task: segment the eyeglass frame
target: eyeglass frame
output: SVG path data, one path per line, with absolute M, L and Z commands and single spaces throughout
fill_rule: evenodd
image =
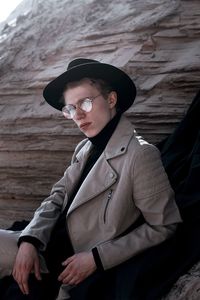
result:
M 77 110 L 77 107 L 84 112 L 87 112 L 85 113 L 92 111 L 93 107 L 93 101 L 98 97 L 103 94 L 101 93 L 99 93 L 99 94 L 93 97 L 86 97 L 82 99 L 80 99 L 76 105 L 70 104 L 65 105 L 62 109 L 62 112 L 65 118 L 69 119 L 73 119 L 76 114 Z M 81 105 L 85 102 L 86 102 L 86 101 L 91 103 L 91 108 L 88 110 L 86 110 L 82 108 L 81 109 Z M 70 108 L 74 109 L 74 114 L 71 115 L 70 110 L 66 107 L 70 107 Z M 64 111 L 65 110 L 66 110 L 67 108 L 68 112 Z

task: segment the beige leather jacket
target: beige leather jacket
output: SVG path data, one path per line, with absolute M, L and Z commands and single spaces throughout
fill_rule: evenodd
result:
M 123 116 L 119 123 L 102 154 L 88 175 L 75 197 L 66 216 L 66 223 L 70 238 L 75 252 L 90 251 L 93 247 L 97 247 L 104 269 L 110 268 L 123 262 L 133 256 L 148 248 L 160 243 L 173 234 L 176 223 L 181 222 L 181 218 L 174 199 L 174 194 L 162 165 L 159 152 L 155 146 L 149 144 L 136 134 L 133 125 Z M 64 208 L 74 188 L 80 177 L 81 172 L 85 164 L 92 145 L 89 140 L 85 139 L 77 147 L 73 156 L 71 165 L 67 168 L 62 179 L 54 185 L 50 195 L 37 210 L 33 219 L 21 235 L 29 235 L 37 238 L 43 243 L 43 251 L 48 242 L 51 231 L 60 213 Z M 138 218 L 142 213 L 146 223 L 125 234 L 124 233 Z

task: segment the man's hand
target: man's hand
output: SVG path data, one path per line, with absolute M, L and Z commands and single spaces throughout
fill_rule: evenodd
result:
M 86 278 L 96 270 L 96 265 L 92 253 L 83 252 L 74 255 L 70 257 L 61 264 L 66 267 L 65 268 L 63 272 L 59 275 L 58 280 L 61 281 L 66 284 L 72 285 L 76 285 L 82 281 Z
M 41 280 L 40 267 L 39 259 L 37 251 L 35 247 L 31 244 L 26 242 L 22 242 L 19 248 L 16 258 L 12 273 L 14 278 L 17 282 L 23 294 L 29 294 L 29 290 L 28 281 L 29 276 L 32 271 L 35 273 L 35 277 L 39 280 Z

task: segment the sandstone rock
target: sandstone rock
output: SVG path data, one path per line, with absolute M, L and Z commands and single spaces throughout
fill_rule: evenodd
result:
M 0 73 L 1 77 L 0 88 L 0 182 L 1 186 L 0 195 L 0 225 L 8 226 L 15 219 L 31 216 L 33 210 L 49 192 L 52 185 L 62 174 L 65 168 L 69 163 L 71 155 L 76 144 L 82 138 L 81 134 L 70 121 L 63 120 L 61 114 L 47 105 L 42 97 L 42 90 L 46 83 L 65 70 L 68 63 L 74 57 L 89 57 L 112 63 L 126 71 L 135 80 L 138 91 L 138 95 L 134 105 L 126 114 L 135 125 L 139 133 L 151 142 L 155 143 L 168 135 L 183 116 L 194 95 L 199 87 L 199 13 L 198 1 L 163 0 L 159 2 L 155 0 L 147 1 L 102 1 L 88 0 L 83 2 L 79 1 L 64 0 L 58 1 L 24 0 L 20 6 L 8 19 L 8 23 L 1 24 L 0 45 Z M 15 210 L 14 217 L 5 207 L 5 201 L 9 202 L 10 211 Z M 26 214 L 28 206 L 30 214 Z
M 147 1 L 136 0 L 132 1 L 126 0 L 87 0 L 83 1 L 63 0 L 58 1 L 24 0 L 18 9 L 8 18 L 7 22 L 0 24 L 0 178 L 0 227 L 7 227 L 15 220 L 31 218 L 34 210 L 48 194 L 53 183 L 58 180 L 69 163 L 74 147 L 83 137 L 76 127 L 69 121 L 64 120 L 61 114 L 46 104 L 42 96 L 42 90 L 46 83 L 65 70 L 69 61 L 76 57 L 87 57 L 92 58 L 116 65 L 128 73 L 136 83 L 138 93 L 136 101 L 126 114 L 135 125 L 138 132 L 151 142 L 156 143 L 171 133 L 185 113 L 189 104 L 199 88 L 200 70 L 200 27 L 199 23 L 200 7 L 198 0 L 151 0 Z M 169 294 L 168 300 L 172 299 Z
M 185 275 L 181 276 L 171 290 L 162 300 L 199 300 L 200 298 L 200 262 L 199 262 L 193 266 Z

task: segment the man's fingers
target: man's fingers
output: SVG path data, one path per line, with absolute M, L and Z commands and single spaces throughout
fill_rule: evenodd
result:
M 62 263 L 63 266 L 67 266 L 68 264 L 74 260 L 74 256 L 72 256 L 68 258 L 63 262 Z
M 42 280 L 40 270 L 40 265 L 38 260 L 37 262 L 35 262 L 34 266 L 34 270 L 35 276 L 37 280 Z
M 29 276 L 29 272 L 28 272 L 24 270 L 23 271 L 19 269 L 18 271 L 15 267 L 14 265 L 13 274 L 12 272 L 13 277 L 18 284 L 22 293 L 27 295 L 29 292 L 28 280 Z
M 59 276 L 58 279 L 60 281 L 64 281 L 62 280 L 71 274 L 71 267 L 68 265 Z
M 23 294 L 28 295 L 29 294 L 29 290 L 28 283 L 23 282 L 25 283 L 18 283 L 19 286 Z
M 40 268 L 40 264 L 38 254 L 36 248 L 31 244 L 26 242 L 22 242 L 20 245 L 15 261 L 13 269 L 13 276 L 16 281 L 18 284 L 23 294 L 28 294 L 29 292 L 28 280 L 31 272 L 34 272 L 36 278 L 39 280 L 41 279 Z
M 22 293 L 25 294 L 25 292 L 24 288 L 22 284 L 18 283 L 18 285 Z
M 22 293 L 27 295 L 28 293 L 29 295 L 28 277 L 29 277 L 27 273 L 27 275 L 24 274 L 24 276 L 20 276 L 20 274 L 15 274 L 15 277 L 14 278 L 18 284 Z
M 73 275 L 69 275 L 63 279 L 62 282 L 62 283 L 66 284 L 70 284 L 68 283 L 71 282 L 73 279 Z

